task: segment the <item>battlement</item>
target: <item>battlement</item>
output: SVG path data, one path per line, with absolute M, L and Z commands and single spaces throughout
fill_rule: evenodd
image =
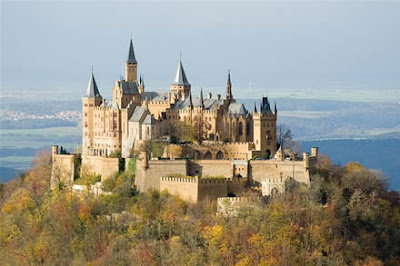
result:
M 166 182 L 172 182 L 189 183 L 198 183 L 198 177 L 185 176 L 179 177 L 168 176 L 164 177 L 161 177 L 161 181 Z
M 203 185 L 214 184 L 226 184 L 227 182 L 225 178 L 201 178 L 199 183 Z

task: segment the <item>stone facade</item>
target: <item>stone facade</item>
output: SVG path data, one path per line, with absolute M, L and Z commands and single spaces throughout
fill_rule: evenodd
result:
M 145 90 L 144 80 L 137 75 L 138 65 L 133 50 L 133 45 L 131 41 L 129 49 L 129 55 L 125 65 L 125 79 L 117 80 L 112 90 L 112 100 L 108 101 L 102 97 L 96 83 L 92 72 L 85 95 L 82 99 L 82 155 L 106 157 L 121 153 L 123 157 L 129 158 L 134 155 L 134 151 L 138 149 L 140 141 L 148 139 L 155 139 L 173 134 L 179 122 L 195 128 L 198 133 L 198 140 L 210 141 L 218 145 L 225 143 L 233 143 L 223 147 L 228 158 L 249 159 L 255 154 L 269 158 L 275 154 L 276 148 L 276 129 L 277 109 L 272 110 L 268 98 L 263 97 L 258 110 L 254 108 L 252 112 L 247 111 L 243 104 L 237 103 L 233 96 L 230 72 L 228 76 L 227 89 L 225 99 L 218 95 L 214 99 L 211 92 L 204 99 L 202 90 L 198 97 L 192 97 L 191 85 L 188 81 L 181 61 L 180 60 L 174 82 L 170 86 L 170 90 L 165 92 L 154 92 Z
M 255 105 L 254 110 L 249 111 L 234 99 L 230 72 L 228 76 L 225 98 L 218 95 L 213 98 L 212 92 L 203 97 L 203 89 L 197 98 L 192 96 L 191 87 L 180 59 L 175 78 L 168 91 L 164 92 L 147 91 L 142 77 L 137 75 L 138 65 L 131 40 L 127 60 L 125 64 L 125 78 L 116 81 L 112 90 L 112 100 L 108 101 L 102 97 L 92 72 L 82 103 L 82 155 L 62 155 L 58 153 L 58 147 L 53 146 L 53 164 L 52 183 L 54 187 L 61 182 L 67 185 L 72 185 L 74 179 L 85 172 L 101 175 L 101 182 L 124 169 L 131 158 L 136 158 L 140 147 L 146 140 L 165 141 L 174 136 L 178 127 L 182 125 L 196 131 L 198 137 L 191 143 L 167 145 L 161 158 L 156 159 L 144 152 L 137 158 L 135 184 L 140 191 L 167 189 L 171 193 L 193 202 L 227 196 L 239 195 L 247 188 L 254 187 L 262 191 L 264 196 L 284 191 L 287 180 L 309 185 L 310 172 L 316 161 L 319 151 L 314 147 L 310 155 L 306 152 L 300 160 L 293 155 L 286 158 L 287 151 L 280 149 L 277 153 L 276 135 L 277 107 L 272 109 L 268 97 L 263 97 L 259 105 Z

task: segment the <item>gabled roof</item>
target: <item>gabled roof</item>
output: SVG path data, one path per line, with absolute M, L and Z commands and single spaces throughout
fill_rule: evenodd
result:
M 245 108 L 243 104 L 239 103 L 230 103 L 229 107 L 228 108 L 228 113 L 230 114 L 239 115 L 243 115 L 247 114 L 247 110 Z
M 132 38 L 130 41 L 129 53 L 128 56 L 127 63 L 132 63 L 136 64 L 137 62 L 135 56 L 133 45 Z
M 137 106 L 131 116 L 129 120 L 131 122 L 140 122 L 147 113 L 148 115 L 148 111 L 145 107 L 139 106 Z
M 119 86 L 122 90 L 123 94 L 127 94 L 129 95 L 134 94 L 138 94 L 138 90 L 137 83 L 135 82 L 130 82 L 122 80 L 121 81 L 117 81 L 119 82 Z
M 168 100 L 168 92 L 154 92 L 148 91 L 150 92 L 145 92 L 141 94 L 141 97 L 142 101 L 148 99 L 146 100 L 154 101 L 158 101 L 163 102 Z
M 186 85 L 190 85 L 185 74 L 181 60 L 180 59 L 178 66 L 174 81 L 172 84 L 173 85 L 182 85 L 180 86 Z
M 97 84 L 96 84 L 93 72 L 92 72 L 90 76 L 87 88 L 85 95 L 85 97 L 93 98 L 96 97 L 101 97 L 101 96 L 98 90 Z
M 215 105 L 218 109 L 223 103 L 223 101 L 221 98 L 220 100 L 216 99 L 207 99 L 203 100 L 203 109 L 206 110 L 210 110 L 214 108 Z M 178 100 L 173 107 L 173 109 L 184 109 L 189 106 L 190 106 L 190 97 L 189 97 L 184 100 Z M 200 97 L 198 97 L 193 99 L 192 98 L 192 102 L 193 106 L 197 107 L 200 106 L 201 102 L 200 101 Z
M 143 124 L 150 125 L 154 125 L 155 122 L 154 119 L 153 115 L 149 114 L 145 117 L 145 118 L 143 122 Z

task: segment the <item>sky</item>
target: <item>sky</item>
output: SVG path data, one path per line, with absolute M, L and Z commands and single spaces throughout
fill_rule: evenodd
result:
M 110 90 L 123 71 L 123 65 L 128 55 L 129 39 L 133 38 L 139 73 L 143 74 L 147 89 L 167 90 L 174 77 L 180 53 L 189 82 L 196 88 L 222 88 L 226 85 L 227 73 L 230 68 L 234 90 L 242 96 L 249 96 L 249 87 L 265 89 L 311 89 L 325 91 L 344 89 L 400 90 L 400 2 L 325 1 L 251 2 L 224 1 L 220 2 L 182 2 L 56 1 L 37 2 L 1 1 L 1 91 L 42 89 L 58 91 L 84 92 L 92 67 L 101 93 Z

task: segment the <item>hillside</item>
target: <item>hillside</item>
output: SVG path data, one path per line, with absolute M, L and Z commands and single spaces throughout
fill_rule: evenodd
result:
M 114 194 L 97 198 L 85 194 L 80 198 L 71 194 L 68 189 L 61 187 L 56 191 L 50 191 L 49 186 L 51 166 L 49 154 L 42 154 L 36 158 L 32 168 L 17 179 L 8 182 L 1 187 L 0 208 L 0 256 L 4 265 L 97 265 L 256 265 L 261 263 L 265 265 L 287 265 L 310 264 L 327 265 L 400 265 L 400 196 L 398 192 L 388 191 L 387 186 L 380 176 L 356 163 L 350 163 L 343 168 L 333 165 L 328 158 L 321 158 L 310 188 L 291 186 L 285 194 L 255 202 L 247 207 L 241 208 L 236 216 L 216 215 L 216 203 L 210 202 L 192 205 L 164 192 L 138 193 L 133 185 L 134 172 L 125 172 L 107 182 L 107 187 Z

